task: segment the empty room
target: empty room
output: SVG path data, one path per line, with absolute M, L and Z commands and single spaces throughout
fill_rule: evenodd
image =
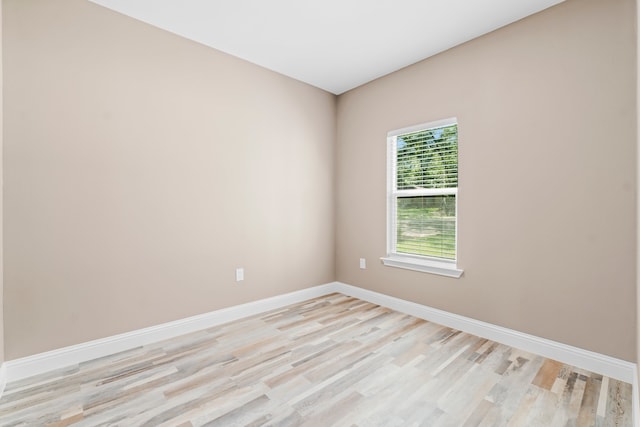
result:
M 1 125 L 0 426 L 21 426 L 639 426 L 640 297 L 638 290 L 638 8 L 635 0 L 452 0 L 344 1 L 247 0 L 1 0 Z

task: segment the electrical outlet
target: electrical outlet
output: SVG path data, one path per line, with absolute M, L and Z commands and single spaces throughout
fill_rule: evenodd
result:
M 366 259 L 364 258 L 360 258 L 359 263 L 360 269 L 366 269 Z
M 236 268 L 236 281 L 239 282 L 244 280 L 244 268 Z

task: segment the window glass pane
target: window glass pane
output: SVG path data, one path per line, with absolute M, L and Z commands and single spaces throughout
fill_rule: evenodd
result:
M 441 188 L 456 188 L 458 171 L 457 162 L 457 124 L 443 127 L 419 131 L 398 136 L 396 141 L 397 157 L 397 167 L 396 186 L 398 190 L 428 188 L 426 189 Z
M 402 197 L 397 199 L 397 233 L 396 252 L 449 259 L 455 259 L 456 243 L 456 204 L 455 195 L 440 195 L 434 196 Z

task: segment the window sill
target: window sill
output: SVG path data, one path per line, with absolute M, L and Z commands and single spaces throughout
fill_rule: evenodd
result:
M 412 270 L 416 271 L 430 273 L 455 278 L 459 278 L 463 274 L 463 270 L 457 268 L 454 262 L 451 262 L 413 258 L 411 257 L 405 257 L 394 255 L 381 258 L 383 264 L 387 266 Z

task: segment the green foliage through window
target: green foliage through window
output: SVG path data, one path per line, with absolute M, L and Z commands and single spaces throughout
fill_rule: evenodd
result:
M 457 124 L 444 126 L 398 135 L 395 139 L 395 211 L 395 252 L 399 253 L 440 258 L 452 260 L 456 260 L 456 203 L 458 180 L 458 139 Z
M 443 196 L 422 196 L 397 198 L 397 252 L 409 254 L 455 259 L 456 232 L 455 201 L 455 196 L 451 195 Z
M 402 135 L 397 137 L 397 190 L 421 188 L 456 188 L 458 167 L 457 161 L 458 151 L 458 145 L 457 124 L 444 127 L 426 130 Z

